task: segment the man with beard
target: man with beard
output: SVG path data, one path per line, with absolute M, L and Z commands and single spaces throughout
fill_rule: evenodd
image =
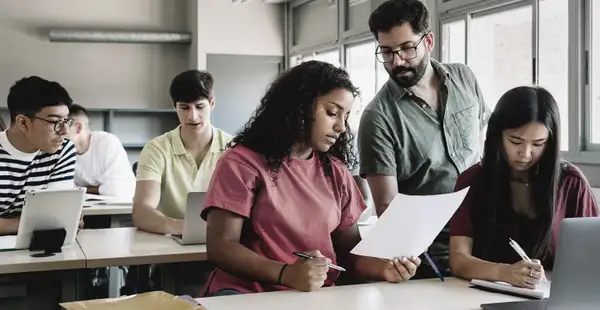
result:
M 360 174 L 368 180 L 378 216 L 383 213 L 397 193 L 412 195 L 432 195 L 452 192 L 458 175 L 479 161 L 481 148 L 480 133 L 487 123 L 490 112 L 485 104 L 474 74 L 467 66 L 460 64 L 442 64 L 429 57 L 434 45 L 434 35 L 430 28 L 428 11 L 420 0 L 388 0 L 372 12 L 369 21 L 370 30 L 378 42 L 376 56 L 391 77 L 363 112 L 359 128 Z M 447 225 L 440 233 L 428 251 L 434 262 L 444 274 L 449 273 L 449 233 Z M 415 278 L 427 278 L 436 277 L 433 268 L 419 268 Z

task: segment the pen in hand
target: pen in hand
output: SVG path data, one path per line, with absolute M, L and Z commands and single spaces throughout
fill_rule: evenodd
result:
M 509 244 L 522 259 L 526 261 L 531 262 L 531 260 L 527 255 L 525 252 L 517 242 L 510 238 L 509 239 Z M 543 281 L 547 281 L 547 280 L 544 275 L 541 280 Z
M 308 255 L 304 253 L 298 252 L 293 252 L 293 254 L 299 257 L 306 259 L 314 259 L 315 257 Z M 342 267 L 338 266 L 334 264 L 328 264 L 328 267 L 339 271 L 345 271 L 347 270 Z
M 444 282 L 444 278 L 442 274 L 433 261 L 427 252 L 424 252 L 423 254 L 426 259 L 429 263 L 432 268 L 438 277 L 442 282 Z

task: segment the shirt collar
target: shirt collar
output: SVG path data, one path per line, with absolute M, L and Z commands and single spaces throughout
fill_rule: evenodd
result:
M 169 133 L 173 150 L 175 155 L 186 155 L 187 151 L 184 146 L 181 136 L 180 129 L 181 131 L 181 125 L 180 125 Z M 218 131 L 213 127 L 211 127 L 212 132 L 211 143 L 209 147 L 209 153 L 215 153 L 223 151 L 224 147 L 221 142 L 221 136 Z
M 440 84 L 445 84 L 446 80 L 450 77 L 450 74 L 446 67 L 441 63 L 433 59 L 430 59 L 434 72 L 440 79 Z M 409 92 L 409 90 L 401 86 L 392 79 L 390 77 L 389 82 L 394 93 L 398 94 L 401 99 L 405 94 Z

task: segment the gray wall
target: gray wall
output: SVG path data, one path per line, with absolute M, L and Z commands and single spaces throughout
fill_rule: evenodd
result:
M 188 67 L 189 48 L 185 46 L 134 44 L 62 43 L 48 41 L 47 30 L 53 27 L 115 29 L 133 29 L 174 30 L 185 31 L 187 27 L 185 16 L 187 2 L 183 1 L 145 0 L 115 0 L 89 1 L 67 0 L 0 1 L 0 40 L 2 47 L 0 58 L 0 96 L 4 106 L 9 87 L 17 80 L 28 75 L 39 75 L 48 79 L 57 80 L 67 88 L 76 102 L 88 107 L 117 107 L 126 108 L 169 107 L 167 87 L 173 75 Z
M 0 106 L 4 106 L 10 86 L 23 76 L 36 75 L 58 81 L 65 86 L 77 103 L 89 108 L 134 109 L 138 112 L 116 113 L 110 128 L 124 143 L 137 144 L 127 150 L 131 161 L 136 161 L 140 149 L 139 145 L 175 126 L 172 113 L 145 113 L 146 109 L 172 109 L 168 92 L 169 83 L 177 73 L 190 68 L 207 69 L 207 54 L 224 54 L 232 56 L 211 60 L 210 70 L 214 70 L 221 85 L 217 92 L 221 98 L 219 102 L 223 107 L 223 113 L 216 109 L 217 125 L 232 131 L 237 130 L 247 119 L 268 83 L 275 75 L 272 65 L 266 65 L 260 56 L 281 59 L 284 48 L 283 6 L 254 1 L 241 4 L 225 0 L 110 0 L 94 1 L 64 0 L 23 0 L 19 1 L 0 1 L 0 40 L 2 48 L 0 55 Z M 191 33 L 193 42 L 190 46 L 147 44 L 67 43 L 48 41 L 49 28 L 66 28 L 112 30 L 153 30 L 186 31 Z M 103 131 L 102 112 L 92 116 L 92 128 Z M 227 68 L 232 62 L 251 71 L 228 72 Z M 247 57 L 239 54 L 259 56 L 257 63 L 235 62 Z M 9 119 L 5 110 L 0 112 L 5 122 Z M 248 79 L 250 83 L 241 83 L 242 78 Z
M 208 54 L 207 59 L 208 71 L 212 73 L 215 79 L 215 86 L 216 106 L 212 116 L 213 125 L 222 129 L 231 134 L 235 134 L 248 120 L 259 103 L 260 99 L 269 85 L 277 76 L 283 61 L 282 57 L 272 56 L 226 55 L 218 55 Z

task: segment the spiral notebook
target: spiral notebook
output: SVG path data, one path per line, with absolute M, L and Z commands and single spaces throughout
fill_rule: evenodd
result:
M 550 295 L 550 291 L 551 281 L 543 281 L 538 284 L 535 289 L 531 289 L 516 287 L 510 284 L 503 282 L 498 282 L 482 280 L 474 279 L 470 282 L 473 286 L 480 287 L 500 292 L 526 297 L 538 299 L 547 299 Z

